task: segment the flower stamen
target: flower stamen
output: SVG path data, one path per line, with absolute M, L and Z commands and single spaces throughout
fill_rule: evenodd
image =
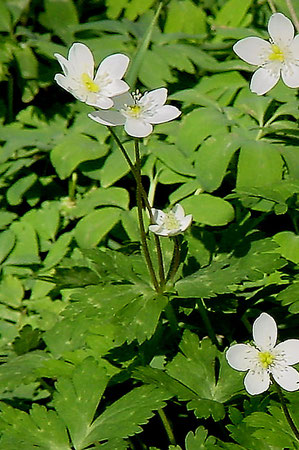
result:
M 267 369 L 273 362 L 275 358 L 274 355 L 269 352 L 259 352 L 258 355 L 260 361 L 264 369 Z
M 83 73 L 81 77 L 83 83 L 86 88 L 89 92 L 96 93 L 100 91 L 100 87 L 95 83 L 87 73 Z
M 272 44 L 271 47 L 272 52 L 269 56 L 269 60 L 274 61 L 284 62 L 285 58 L 284 52 L 281 49 L 278 45 L 274 44 Z

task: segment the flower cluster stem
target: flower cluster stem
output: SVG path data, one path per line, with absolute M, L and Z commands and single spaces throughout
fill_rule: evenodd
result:
M 141 243 L 144 255 L 146 262 L 154 287 L 157 292 L 160 292 L 160 288 L 153 266 L 148 247 L 146 239 L 146 234 L 143 217 L 142 199 L 142 195 L 141 166 L 140 154 L 139 149 L 139 144 L 137 139 L 135 139 L 135 154 L 136 162 L 134 170 L 136 171 L 136 195 L 138 215 L 139 227 L 140 229 Z
M 299 21 L 296 12 L 292 3 L 292 0 L 285 0 L 290 13 L 290 15 L 293 21 L 297 31 L 299 34 Z
M 289 425 L 297 439 L 299 442 L 299 432 L 291 416 L 287 407 L 285 399 L 282 393 L 282 391 L 280 387 L 273 377 L 270 373 L 270 378 L 272 382 L 276 389 L 282 408 L 284 414 Z
M 179 237 L 177 236 L 173 236 L 173 241 L 174 245 L 173 254 L 169 269 L 167 276 L 166 281 L 172 280 L 174 277 L 178 269 L 180 262 L 181 251 Z
M 219 344 L 217 340 L 216 335 L 213 328 L 207 313 L 206 308 L 202 299 L 198 299 L 197 303 L 200 314 L 205 326 L 209 337 L 214 345 L 218 348 L 219 348 Z
M 170 444 L 175 446 L 176 444 L 176 443 L 173 431 L 170 423 L 163 409 L 162 408 L 158 410 L 158 413 L 159 415 L 165 430 L 168 437 L 169 441 Z

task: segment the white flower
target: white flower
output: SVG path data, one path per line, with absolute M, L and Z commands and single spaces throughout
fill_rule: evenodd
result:
M 268 25 L 268 30 L 270 37 L 270 42 L 257 37 L 251 37 L 245 38 L 237 42 L 232 48 L 240 58 L 249 63 L 255 65 L 260 66 L 252 77 L 250 87 L 251 91 L 260 95 L 264 94 L 276 85 L 281 75 L 283 82 L 289 87 L 294 88 L 299 87 L 299 34 L 294 39 L 294 28 L 292 22 L 281 13 L 275 13 L 270 18 Z
M 192 219 L 192 215 L 190 214 L 186 216 L 185 215 L 183 207 L 179 204 L 176 204 L 172 210 L 168 213 L 165 213 L 161 210 L 153 208 L 151 209 L 155 223 L 149 226 L 149 230 L 158 235 L 163 236 L 173 236 L 179 234 L 183 232 L 191 225 Z
M 289 339 L 276 345 L 277 335 L 277 327 L 273 318 L 268 313 L 262 313 L 255 321 L 253 325 L 253 331 L 254 345 L 244 344 L 236 344 L 230 347 L 226 353 L 226 357 L 229 364 L 232 368 L 241 371 L 249 370 L 245 377 L 244 382 L 245 387 L 249 394 L 253 395 L 262 393 L 268 389 L 270 384 L 270 373 L 281 387 L 288 391 L 294 391 L 299 389 L 299 372 L 290 366 L 299 362 L 299 339 Z
M 101 62 L 94 77 L 94 58 L 89 48 L 85 45 L 81 43 L 74 43 L 71 47 L 68 54 L 68 59 L 57 53 L 54 54 L 63 69 L 64 75 L 60 74 L 56 74 L 54 78 L 57 83 L 63 88 L 74 95 L 78 99 L 92 106 L 105 109 L 112 107 L 114 103 L 111 97 L 119 95 L 129 90 L 129 86 L 121 79 L 124 75 L 129 62 L 129 58 L 122 54 L 114 54 L 107 57 Z
M 157 124 L 170 121 L 178 117 L 181 112 L 175 106 L 165 105 L 167 97 L 167 88 L 160 88 L 146 93 L 142 96 L 138 91 L 132 94 L 126 93 L 118 97 L 114 98 L 114 102 L 115 108 L 108 111 L 97 111 L 89 114 L 90 118 L 104 125 L 113 126 L 124 125 L 125 131 L 131 136 L 140 138 L 148 136 L 153 130 L 152 124 Z

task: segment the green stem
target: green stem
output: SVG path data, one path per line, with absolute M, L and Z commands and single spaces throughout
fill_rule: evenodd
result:
M 286 405 L 285 399 L 283 395 L 280 387 L 273 377 L 270 373 L 270 378 L 272 382 L 276 389 L 282 408 L 284 414 L 289 425 L 298 441 L 299 441 L 299 432 L 291 416 Z
M 200 314 L 205 326 L 209 337 L 214 345 L 218 348 L 219 348 L 219 344 L 217 340 L 216 335 L 212 326 L 206 310 L 206 308 L 202 299 L 198 299 L 197 303 Z
M 111 134 L 115 140 L 122 153 L 126 160 L 131 170 L 137 184 L 138 176 L 136 169 L 123 145 L 114 131 L 112 127 L 108 126 L 107 128 L 108 128 Z M 153 221 L 153 216 L 150 203 L 149 202 L 147 195 L 143 187 L 143 185 L 141 185 L 141 192 L 144 202 L 149 214 L 151 221 L 152 223 Z
M 141 165 L 139 149 L 138 141 L 136 138 L 135 143 L 135 148 L 136 166 L 135 164 L 136 172 L 136 187 L 137 185 L 136 193 L 137 205 L 139 225 L 141 238 L 141 243 L 144 255 L 147 265 L 149 272 L 151 276 L 154 287 L 157 292 L 160 292 L 160 288 L 156 276 L 153 266 L 148 247 L 146 239 L 146 235 L 144 223 L 143 219 L 142 200 L 141 191 L 142 187 L 141 176 Z
M 73 172 L 70 180 L 69 181 L 69 195 L 68 195 L 70 200 L 74 202 L 75 200 L 76 185 L 77 181 L 77 173 L 75 172 Z
M 267 0 L 272 13 L 276 13 L 276 8 L 272 0 Z
M 174 245 L 173 254 L 168 273 L 166 279 L 166 281 L 172 280 L 174 277 L 178 269 L 180 262 L 181 251 L 179 237 L 177 236 L 173 236 L 173 241 Z
M 113 128 L 108 126 L 108 128 L 125 158 L 131 170 L 136 182 L 137 187 L 140 189 L 141 195 L 150 218 L 151 223 L 154 223 L 154 219 L 151 206 L 149 202 L 148 197 L 145 191 L 141 181 L 141 168 L 139 152 L 138 141 L 135 142 L 135 153 L 136 151 L 136 142 L 137 142 L 137 149 L 139 161 L 139 172 L 132 162 L 126 150 L 116 134 L 113 129 Z M 154 234 L 155 246 L 156 244 L 158 262 L 160 283 L 161 283 L 161 288 L 163 288 L 165 283 L 165 276 L 164 269 L 163 258 L 160 241 L 158 236 Z
M 299 21 L 295 10 L 291 0 L 286 0 L 286 3 L 290 13 L 290 15 L 298 33 L 299 33 Z
M 176 445 L 176 443 L 174 435 L 170 422 L 167 417 L 163 409 L 159 409 L 158 412 L 158 413 L 163 424 L 165 430 L 167 434 L 169 441 L 171 445 Z
M 7 117 L 8 124 L 12 122 L 14 118 L 13 109 L 13 79 L 12 75 L 9 75 L 8 82 L 7 96 L 8 100 Z

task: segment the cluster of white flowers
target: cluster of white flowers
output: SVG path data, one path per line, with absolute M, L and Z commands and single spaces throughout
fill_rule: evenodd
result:
M 128 94 L 129 85 L 122 79 L 128 67 L 129 59 L 125 54 L 114 54 L 107 57 L 102 61 L 94 76 L 94 58 L 89 48 L 81 43 L 74 43 L 69 50 L 68 59 L 59 54 L 54 55 L 58 60 L 65 74 L 55 74 L 55 81 L 79 100 L 100 109 L 88 115 L 90 118 L 102 124 L 110 126 L 124 125 L 125 131 L 133 137 L 146 137 L 154 130 L 152 125 L 170 121 L 178 117 L 181 112 L 176 106 L 165 105 L 167 98 L 167 88 L 162 88 L 147 92 L 143 96 L 139 93 Z
M 295 88 L 299 87 L 299 34 L 294 37 L 294 27 L 291 21 L 287 17 L 280 13 L 275 13 L 270 18 L 268 25 L 268 30 L 270 37 L 270 42 L 258 37 L 247 37 L 237 42 L 232 48 L 239 57 L 248 63 L 259 67 L 252 77 L 250 87 L 251 91 L 259 95 L 263 95 L 275 86 L 279 80 L 281 75 L 283 81 L 288 87 Z
M 253 333 L 254 345 L 246 344 L 236 344 L 231 346 L 226 353 L 226 357 L 229 364 L 232 368 L 241 371 L 249 371 L 244 379 L 244 385 L 249 394 L 253 395 L 262 393 L 269 388 L 271 380 L 270 374 L 276 382 L 283 388 L 288 391 L 295 391 L 299 389 L 299 372 L 291 366 L 299 362 L 299 339 L 289 339 L 276 345 L 277 337 L 277 326 L 273 318 L 268 313 L 262 313 L 255 321 L 253 325 Z

